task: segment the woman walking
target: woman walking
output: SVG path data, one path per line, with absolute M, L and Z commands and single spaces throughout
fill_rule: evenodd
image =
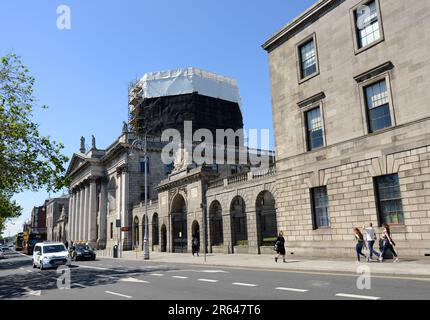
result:
M 353 228 L 354 238 L 355 241 L 357 242 L 356 245 L 357 263 L 360 263 L 360 258 L 362 255 L 365 259 L 366 258 L 368 257 L 366 255 L 362 253 L 363 247 L 365 246 L 364 242 L 364 238 L 363 235 L 358 228 Z
M 286 263 L 285 257 L 286 253 L 285 248 L 285 240 L 283 236 L 283 232 L 281 231 L 280 231 L 277 238 L 275 246 L 276 246 L 276 252 L 279 254 L 275 257 L 275 261 L 276 263 L 281 255 L 282 255 L 283 259 L 283 262 Z
M 383 242 L 383 246 L 381 254 L 379 259 L 381 263 L 383 260 L 384 255 L 388 249 L 389 250 L 390 250 L 395 258 L 393 262 L 397 263 L 398 262 L 399 262 L 398 256 L 394 249 L 395 243 L 392 238 L 390 228 L 388 224 L 384 222 L 383 227 L 383 236 L 382 238 Z
M 370 222 L 368 227 L 363 227 L 365 234 L 366 232 L 366 240 L 369 251 L 369 255 L 370 255 L 367 259 L 368 262 L 373 259 L 373 253 L 376 257 L 380 258 L 380 254 L 374 250 L 374 246 L 375 242 L 377 239 L 376 233 L 372 223 L 371 224 Z

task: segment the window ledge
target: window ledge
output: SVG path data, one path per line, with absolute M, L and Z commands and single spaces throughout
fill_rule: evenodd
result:
M 319 75 L 321 73 L 318 71 L 316 72 L 315 73 L 308 76 L 304 78 L 299 80 L 299 85 L 300 85 Z
M 359 49 L 355 49 L 355 55 L 358 55 L 363 52 L 366 51 L 371 48 L 379 44 L 385 40 L 384 37 L 381 37 L 380 39 Z

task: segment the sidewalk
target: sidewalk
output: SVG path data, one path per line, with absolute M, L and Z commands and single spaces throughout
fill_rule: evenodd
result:
M 260 255 L 238 254 L 229 255 L 223 254 L 208 254 L 205 263 L 203 254 L 198 257 L 193 257 L 191 253 L 187 254 L 164 253 L 150 252 L 150 261 L 156 263 L 191 264 L 224 267 L 233 267 L 259 269 L 307 272 L 320 272 L 357 274 L 357 266 L 369 266 L 372 274 L 384 276 L 397 276 L 427 278 L 430 280 L 430 259 L 401 259 L 399 263 L 393 263 L 392 260 L 387 260 L 383 263 L 375 262 L 368 263 L 363 261 L 360 265 L 356 264 L 354 257 L 347 259 L 341 258 L 328 260 L 325 258 L 313 258 L 307 257 L 287 256 L 287 263 L 279 262 L 275 263 L 273 255 Z M 140 261 L 144 262 L 142 252 L 129 251 L 123 252 L 121 260 Z M 98 251 L 98 258 L 110 258 L 113 256 L 106 252 Z

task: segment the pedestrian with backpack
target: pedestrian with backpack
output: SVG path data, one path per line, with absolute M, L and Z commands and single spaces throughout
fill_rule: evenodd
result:
M 285 257 L 286 253 L 285 246 L 285 238 L 283 237 L 283 233 L 284 232 L 280 231 L 277 238 L 275 245 L 275 251 L 276 251 L 278 255 L 275 257 L 275 261 L 276 263 L 281 255 L 283 258 L 283 262 L 286 263 Z
M 381 254 L 379 259 L 381 263 L 382 261 L 383 263 L 383 258 L 388 249 L 389 250 L 390 250 L 395 258 L 393 262 L 397 263 L 398 262 L 399 262 L 398 256 L 395 250 L 394 251 L 394 246 L 396 245 L 391 236 L 390 226 L 386 223 L 383 224 L 383 225 L 383 236 L 382 238 L 383 242 L 383 246 Z

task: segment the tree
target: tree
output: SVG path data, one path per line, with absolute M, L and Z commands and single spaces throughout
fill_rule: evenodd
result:
M 1 58 L 0 67 L 0 233 L 6 220 L 21 215 L 22 208 L 12 199 L 13 194 L 27 190 L 37 191 L 45 187 L 50 191 L 57 191 L 67 184 L 64 165 L 69 159 L 60 153 L 64 146 L 40 134 L 38 124 L 33 121 L 33 110 L 38 107 L 37 102 L 33 94 L 35 79 L 29 74 L 29 70 L 22 64 L 20 57 L 14 54 L 8 54 Z

